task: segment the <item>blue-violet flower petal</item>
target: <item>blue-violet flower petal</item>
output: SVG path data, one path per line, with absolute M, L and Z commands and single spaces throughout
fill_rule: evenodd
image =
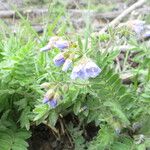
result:
M 71 75 L 71 79 L 75 80 L 76 79 L 78 78 L 83 79 L 87 79 L 87 77 L 84 69 L 84 65 L 82 64 L 78 64 L 80 65 L 75 66 L 72 71 Z
M 45 104 L 49 102 L 49 98 L 48 97 L 44 97 L 43 102 Z
M 89 77 L 94 78 L 100 74 L 101 70 L 93 61 L 91 61 L 87 62 L 87 64 L 85 66 L 85 71 L 88 78 L 91 78 Z
M 65 60 L 65 59 L 62 53 L 60 53 L 56 55 L 53 60 L 55 65 L 58 66 L 60 66 L 64 64 Z
M 53 99 L 52 99 L 48 102 L 49 106 L 52 106 L 50 107 L 55 108 L 57 105 L 57 100 Z
M 54 43 L 54 47 L 59 48 L 61 50 L 65 49 L 69 47 L 69 45 L 68 41 L 59 40 Z
M 66 72 L 71 66 L 72 64 L 72 60 L 70 59 L 66 59 L 66 60 L 62 68 L 62 71 Z

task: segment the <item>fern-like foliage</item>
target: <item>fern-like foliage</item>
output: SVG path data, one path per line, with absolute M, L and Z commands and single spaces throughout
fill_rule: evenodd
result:
M 40 95 L 38 91 L 39 89 L 35 86 L 36 80 L 35 58 L 33 49 L 34 41 L 27 42 L 23 37 L 23 32 L 21 32 L 15 36 L 10 34 L 10 37 L 6 37 L 5 39 L 1 40 L 0 49 L 1 58 L 0 65 L 0 103 L 0 119 L 1 117 L 0 124 L 0 149 L 5 150 L 27 150 L 28 144 L 26 141 L 30 136 L 30 132 L 28 131 L 30 127 L 30 122 L 34 116 L 31 112 L 34 105 L 35 101 Z M 5 115 L 8 114 L 8 116 Z
M 100 130 L 96 138 L 94 138 L 92 142 L 89 145 L 89 150 L 94 150 L 98 149 L 102 150 L 109 149 L 125 149 L 129 150 L 136 146 L 133 139 L 129 136 L 119 135 L 122 131 L 127 129 L 131 127 L 132 122 L 130 121 L 134 119 L 133 113 L 137 110 L 138 106 L 137 102 L 138 98 L 135 94 L 134 96 L 133 93 L 128 91 L 124 85 L 122 84 L 118 74 L 117 74 L 111 69 L 108 66 L 111 61 L 115 55 L 112 53 L 113 54 L 101 55 L 102 57 L 97 58 L 97 63 L 101 66 L 104 64 L 101 74 L 96 78 L 95 79 L 91 79 L 88 87 L 85 93 L 84 99 L 82 99 L 81 96 L 79 101 L 78 97 L 74 106 L 74 111 L 77 115 L 88 123 L 94 121 L 96 125 L 100 126 Z M 82 108 L 86 108 L 83 110 L 82 112 Z
M 12 117 L 10 112 L 12 111 L 9 110 L 5 112 L 6 113 L 2 115 L 0 121 L 0 149 L 5 150 L 27 150 L 28 145 L 29 144 L 25 141 L 31 136 L 29 131 L 27 131 L 24 129 L 20 129 L 16 126 L 18 125 L 10 118 Z
M 0 149 L 5 150 L 27 150 L 28 144 L 25 140 L 29 138 L 30 136 L 30 135 L 27 131 L 21 130 L 16 130 L 14 131 L 10 129 L 5 129 L 7 130 L 0 131 Z
M 83 131 L 78 128 L 80 127 L 74 127 L 73 124 L 69 124 L 68 127 L 68 129 L 71 135 L 74 145 L 74 149 L 76 150 L 81 149 L 79 150 L 84 150 L 86 147 L 86 143 L 85 138 L 84 140 L 82 133 L 83 135 Z

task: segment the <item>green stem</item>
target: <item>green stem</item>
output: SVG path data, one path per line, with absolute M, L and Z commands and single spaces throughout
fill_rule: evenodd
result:
M 123 65 L 123 71 L 125 71 L 126 67 L 127 60 L 129 55 L 129 49 L 128 49 L 126 54 L 125 57 Z
M 150 81 L 150 66 L 148 69 L 147 82 Z
M 88 83 L 83 83 L 71 82 L 49 82 L 52 84 L 62 85 L 66 84 L 70 84 L 81 85 L 86 86 L 90 84 Z

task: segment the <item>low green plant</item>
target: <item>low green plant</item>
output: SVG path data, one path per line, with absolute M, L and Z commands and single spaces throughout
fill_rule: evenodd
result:
M 78 118 L 79 124 L 68 123 L 66 127 L 72 139 L 75 149 L 104 150 L 108 149 L 113 150 L 144 150 L 150 147 L 149 120 L 150 111 L 149 110 L 150 89 L 149 76 L 150 72 L 149 65 L 149 53 L 147 48 L 138 43 L 137 42 L 136 48 L 141 50 L 138 56 L 135 57 L 135 61 L 138 60 L 139 66 L 133 70 L 137 77 L 137 72 L 143 74 L 138 76 L 142 77 L 139 84 L 135 90 L 133 90 L 133 86 L 124 86 L 120 78 L 120 74 L 115 72 L 114 64 L 114 60 L 119 54 L 119 50 L 109 51 L 106 50 L 102 52 L 100 48 L 97 47 L 98 42 L 103 42 L 104 38 L 107 41 L 111 40 L 111 34 L 102 37 L 102 39 L 97 39 L 97 37 L 90 36 L 90 25 L 87 21 L 87 29 L 85 32 L 85 36 L 78 35 L 73 37 L 64 35 L 64 38 L 70 43 L 68 50 L 65 54 L 66 57 L 71 56 L 72 62 L 72 66 L 67 72 L 63 72 L 61 67 L 55 67 L 53 60 L 57 54 L 61 53 L 58 47 L 53 47 L 47 52 L 40 52 L 40 49 L 48 42 L 48 36 L 52 36 L 54 30 L 58 23 L 59 19 L 56 18 L 54 24 L 48 25 L 42 37 L 40 37 L 35 33 L 27 20 L 22 19 L 24 26 L 19 28 L 16 34 L 7 32 L 7 30 L 0 35 L 0 120 L 0 149 L 5 150 L 26 150 L 28 146 L 26 141 L 31 135 L 30 128 L 33 124 L 36 125 L 43 123 L 50 127 L 53 131 L 57 130 L 56 124 L 61 116 L 62 119 L 69 114 L 73 114 Z M 94 77 L 74 80 L 70 78 L 73 69 L 81 63 L 82 65 L 82 58 L 86 62 L 90 61 L 99 67 L 101 71 Z M 95 137 L 91 137 L 90 141 L 86 141 L 84 135 L 84 126 L 85 126 L 92 122 L 99 130 Z M 53 89 L 52 94 L 53 96 L 57 94 L 57 103 L 50 103 L 50 105 L 43 103 L 46 92 Z M 44 89 L 40 87 L 44 82 L 49 86 Z M 58 34 L 63 35 L 64 32 L 64 27 L 63 30 L 59 30 Z M 48 103 L 51 101 L 55 99 L 48 99 Z M 142 85 L 142 89 L 139 93 L 139 91 Z

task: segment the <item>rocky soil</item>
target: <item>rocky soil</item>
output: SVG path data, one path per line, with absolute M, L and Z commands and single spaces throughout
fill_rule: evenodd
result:
M 88 12 L 87 7 L 87 2 L 84 0 L 65 0 L 67 1 L 62 0 L 62 3 L 57 3 L 56 1 L 55 5 L 57 8 L 57 5 L 64 5 L 64 6 L 69 17 L 72 23 L 74 28 L 78 31 L 81 29 L 85 28 L 85 23 L 87 15 L 88 14 L 90 15 L 91 19 L 92 27 L 94 31 L 98 31 L 108 23 L 118 16 L 123 10 L 133 3 L 131 0 L 130 2 L 126 3 L 122 0 L 118 0 L 108 1 L 106 2 L 102 0 L 93 0 L 92 5 L 97 6 L 95 11 L 95 9 L 94 9 Z M 9 26 L 15 31 L 15 25 L 19 23 L 19 18 L 17 14 L 14 9 L 14 5 L 16 7 L 15 9 L 19 10 L 20 13 L 24 16 L 28 17 L 28 18 L 31 22 L 32 25 L 37 32 L 41 33 L 43 30 L 45 23 L 43 20 L 44 16 L 48 16 L 48 7 L 50 4 L 50 2 L 44 2 L 39 1 L 35 2 L 35 0 L 30 1 L 30 2 L 26 0 L 0 0 L 0 18 Z M 142 17 L 145 15 L 149 14 L 150 10 L 150 6 L 144 5 L 142 7 L 136 10 L 130 14 L 131 19 L 132 18 L 136 18 L 142 15 Z M 110 9 L 108 10 L 104 9 L 107 5 Z M 116 2 L 114 6 L 113 1 Z M 128 19 L 130 18 L 126 18 L 124 20 Z

